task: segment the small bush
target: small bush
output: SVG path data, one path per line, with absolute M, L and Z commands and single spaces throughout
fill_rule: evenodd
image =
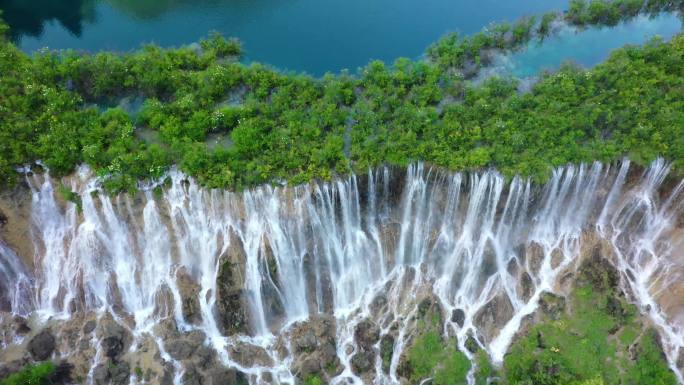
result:
M 55 369 L 54 363 L 49 362 L 45 362 L 39 364 L 27 366 L 20 371 L 11 375 L 7 378 L 3 380 L 0 380 L 0 385 L 48 385 L 48 379 Z

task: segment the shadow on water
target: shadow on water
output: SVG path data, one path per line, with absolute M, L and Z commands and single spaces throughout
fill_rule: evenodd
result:
M 78 37 L 82 34 L 84 22 L 94 21 L 95 17 L 94 1 L 90 0 L 36 0 L 32 1 L 14 0 L 0 0 L 0 8 L 3 12 L 1 16 L 10 27 L 9 35 L 15 42 L 22 36 L 28 36 L 39 37 L 43 32 L 45 23 L 52 21 L 57 21 L 69 32 Z
M 316 75 L 361 67 L 375 59 L 391 62 L 399 57 L 419 57 L 426 47 L 449 30 L 467 34 L 478 31 L 490 23 L 517 19 L 525 15 L 536 14 L 567 7 L 567 0 L 518 0 L 514 2 L 502 2 L 498 0 L 285 0 L 35 0 L 0 0 L 0 6 L 11 29 L 11 36 L 23 52 L 34 52 L 45 47 L 56 50 L 71 49 L 88 52 L 109 51 L 125 52 L 139 48 L 141 44 L 153 43 L 163 47 L 174 47 L 195 42 L 214 29 L 226 36 L 239 38 L 246 47 L 245 60 L 268 63 L 284 70 L 301 71 Z
M 225 0 L 199 0 L 195 1 L 191 0 L 103 0 L 108 4 L 114 8 L 130 16 L 144 20 L 149 20 L 157 18 L 174 9 L 186 6 L 210 5 L 217 5 L 229 2 Z
M 97 4 L 105 4 L 132 18 L 140 20 L 154 20 L 176 9 L 189 6 L 215 6 L 232 2 L 228 0 L 80 0 L 38 0 L 29 2 L 22 0 L 0 0 L 0 9 L 2 13 L 2 18 L 10 27 L 10 36 L 13 41 L 19 41 L 22 36 L 39 37 L 43 34 L 46 23 L 53 21 L 59 22 L 66 30 L 76 37 L 81 37 L 84 24 L 97 22 Z M 239 8 L 239 3 L 233 5 Z

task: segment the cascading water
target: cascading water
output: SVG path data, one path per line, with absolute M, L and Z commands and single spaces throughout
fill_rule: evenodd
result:
M 384 334 L 389 332 L 388 320 L 408 320 L 415 310 L 418 293 L 433 293 L 447 313 L 460 312 L 462 320 L 447 317 L 443 331 L 457 336 L 462 351 L 469 336 L 487 350 L 494 362 L 500 362 L 525 316 L 535 311 L 543 291 L 556 292 L 560 273 L 578 264 L 585 237 L 599 237 L 612 245 L 623 285 L 660 330 L 670 365 L 683 382 L 675 362 L 684 343 L 684 334 L 657 301 L 668 284 L 679 278 L 670 238 L 684 207 L 683 183 L 675 186 L 664 196 L 661 188 L 670 166 L 658 159 L 640 176 L 631 174 L 628 160 L 614 167 L 600 164 L 559 167 L 543 187 L 517 177 L 508 182 L 495 171 L 468 174 L 440 172 L 417 164 L 403 171 L 384 168 L 342 180 L 287 188 L 262 187 L 239 193 L 203 189 L 180 172 L 169 173 L 170 184 L 162 189 L 150 187 L 137 196 L 107 197 L 85 170 L 64 182 L 81 195 L 80 209 L 74 204 L 59 205 L 51 179 L 35 175 L 27 177 L 32 190 L 32 234 L 36 252 L 33 271 L 27 273 L 15 253 L 0 240 L 0 302 L 15 313 L 66 319 L 78 312 L 110 313 L 128 327 L 136 340 L 151 334 L 163 353 L 165 344 L 156 327 L 164 318 L 172 318 L 180 331 L 201 330 L 224 363 L 252 375 L 251 382 L 295 383 L 288 343 L 284 353 L 278 337 L 312 314 L 333 313 L 337 321 L 337 356 L 344 367 L 332 383 L 364 383 L 349 365 L 358 348 L 354 340 L 354 327 L 367 318 L 375 319 Z M 242 250 L 241 297 L 244 301 L 248 326 L 240 333 L 229 336 L 217 313 L 223 264 L 236 247 Z M 385 371 L 376 359 L 374 383 L 398 383 L 399 355 L 412 335 L 408 321 L 396 333 L 391 366 Z M 265 348 L 269 359 L 248 366 L 235 358 L 231 347 L 247 343 Z M 180 276 L 186 276 L 199 287 L 193 295 L 198 304 L 197 319 L 188 319 Z M 498 321 L 495 328 L 483 326 L 477 314 L 496 303 Z M 175 362 L 175 383 L 180 383 L 183 366 Z M 387 299 L 380 311 L 374 304 L 379 295 Z M 522 280 L 528 282 L 526 291 L 521 289 Z
M 32 297 L 33 283 L 26 271 L 18 256 L 0 239 L 0 310 L 5 311 L 12 311 L 17 314 L 22 315 L 27 315 L 33 308 L 31 301 Z

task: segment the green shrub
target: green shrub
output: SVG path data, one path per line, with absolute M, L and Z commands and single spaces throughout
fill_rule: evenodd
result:
M 50 362 L 45 362 L 39 364 L 27 366 L 20 371 L 11 375 L 5 379 L 0 381 L 0 385 L 47 385 L 49 376 L 54 372 L 55 368 L 54 364 Z
M 61 183 L 58 187 L 58 193 L 61 198 L 65 201 L 73 203 L 76 205 L 78 211 L 81 212 L 82 208 L 82 204 L 81 197 L 77 193 L 72 191 L 69 187 Z
M 542 38 L 548 35 L 551 31 L 551 23 L 555 21 L 557 17 L 557 14 L 553 12 L 550 12 L 543 15 L 541 19 L 540 23 L 537 29 L 537 34 L 541 36 Z
M 322 385 L 325 383 L 324 382 L 318 375 L 314 375 L 306 378 L 304 382 L 305 385 Z
M 426 61 L 400 59 L 390 66 L 376 60 L 356 74 L 327 75 L 322 79 L 278 72 L 261 64 L 244 65 L 227 59 L 239 54 L 238 45 L 215 34 L 194 47 L 167 49 L 149 45 L 130 53 L 42 52 L 29 57 L 10 42 L 0 41 L 0 169 L 0 185 L 7 186 L 17 182 L 16 168 L 41 160 L 54 176 L 66 175 L 83 162 L 92 168 L 111 192 L 132 191 L 140 179 L 159 178 L 173 163 L 208 187 L 239 189 L 262 183 L 303 183 L 315 179 L 328 180 L 336 176 L 384 164 L 404 165 L 420 160 L 449 169 L 466 170 L 496 167 L 507 175 L 521 174 L 541 181 L 548 177 L 551 168 L 570 162 L 611 161 L 627 155 L 641 165 L 659 156 L 672 160 L 677 171 L 684 165 L 684 128 L 681 55 L 684 50 L 684 38 L 680 36 L 667 43 L 655 40 L 642 47 L 629 47 L 615 51 L 607 61 L 588 72 L 569 67 L 543 77 L 530 93 L 518 94 L 515 81 L 493 79 L 475 88 L 462 78 L 475 75 L 491 56 L 491 49 L 513 50 L 528 42 L 536 32 L 546 34 L 554 15 L 548 13 L 538 24 L 530 17 L 513 24 L 499 24 L 466 38 L 451 33 L 428 48 Z M 615 22 L 616 10 L 621 17 L 637 13 L 636 0 L 573 1 L 565 17 L 575 24 Z M 144 99 L 142 110 L 133 118 L 120 108 L 100 109 L 97 104 L 116 105 L 122 96 Z M 222 149 L 206 142 L 210 132 L 229 136 L 229 145 Z M 677 5 L 650 0 L 644 10 L 669 9 Z

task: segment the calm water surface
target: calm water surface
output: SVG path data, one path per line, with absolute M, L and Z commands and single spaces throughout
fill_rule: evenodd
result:
M 478 31 L 492 22 L 512 21 L 524 16 L 567 8 L 568 0 L 201 0 L 197 1 L 183 0 L 0 0 L 0 5 L 11 28 L 15 39 L 23 50 L 31 51 L 44 47 L 58 49 L 71 48 L 89 50 L 132 50 L 149 41 L 165 46 L 176 46 L 196 41 L 212 30 L 238 38 L 244 43 L 247 59 L 271 64 L 282 69 L 307 72 L 316 75 L 348 69 L 354 71 L 374 58 L 390 62 L 399 57 L 416 57 L 422 54 L 427 46 L 448 31 L 456 31 L 466 34 Z
M 500 57 L 498 63 L 502 70 L 520 78 L 533 77 L 543 70 L 556 70 L 563 62 L 570 61 L 587 68 L 591 67 L 605 60 L 609 55 L 611 51 L 629 44 L 643 44 L 657 35 L 667 41 L 682 30 L 682 21 L 676 14 L 662 14 L 655 17 L 641 16 L 613 27 L 596 27 L 580 30 L 572 28 L 565 28 L 556 35 L 538 44 L 533 43 L 527 46 L 524 50 L 509 56 Z

